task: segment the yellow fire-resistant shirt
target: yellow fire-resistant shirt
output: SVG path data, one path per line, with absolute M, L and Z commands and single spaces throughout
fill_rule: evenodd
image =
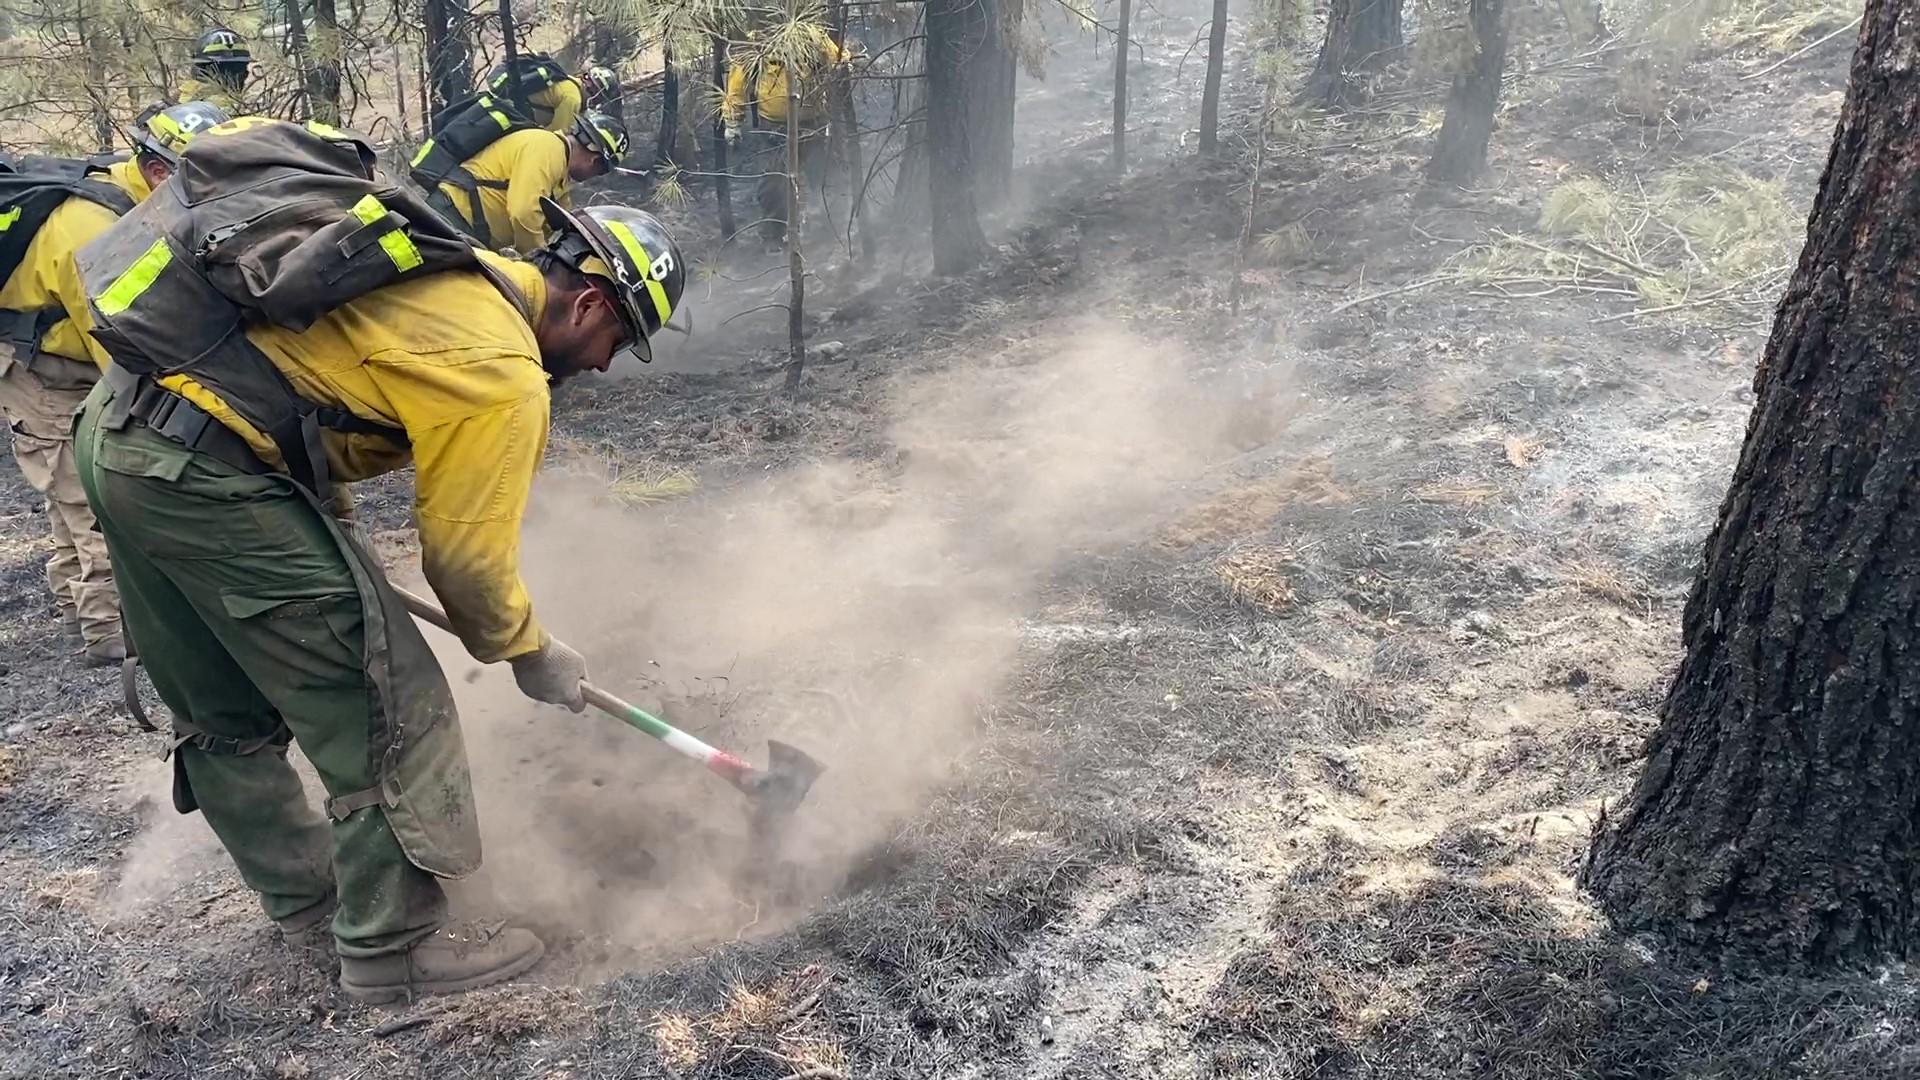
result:
M 583 107 L 582 92 L 577 80 L 567 79 L 556 83 L 550 87 L 528 94 L 526 100 L 536 122 L 550 131 L 565 132 L 571 129 Z
M 543 195 L 569 206 L 568 142 L 551 131 L 526 129 L 502 136 L 462 165 L 482 185 L 479 189 L 480 208 L 485 217 L 491 244 L 495 249 L 512 247 L 521 252 L 531 252 L 545 243 L 546 224 L 538 200 Z M 468 193 L 450 181 L 439 185 L 470 223 L 474 222 Z
M 759 62 L 759 74 L 750 98 L 748 91 L 750 63 L 734 62 L 730 67 L 722 107 L 723 121 L 728 124 L 739 124 L 744 110 L 750 101 L 756 104 L 759 117 L 770 124 L 784 124 L 787 115 L 788 83 L 785 65 L 770 59 Z M 811 120 L 824 111 L 824 95 L 815 88 L 807 88 L 801 95 L 802 119 Z M 843 62 L 845 54 L 830 38 L 822 37 L 821 42 L 822 61 L 828 66 Z
M 20 264 L 0 289 L 0 309 L 31 311 L 62 307 L 68 318 L 50 327 L 41 342 L 41 351 L 72 360 L 105 365 L 109 357 L 88 332 L 93 324 L 75 254 L 118 220 L 112 210 L 79 196 L 70 196 L 50 213 L 25 250 Z M 100 179 L 122 190 L 137 203 L 149 196 L 150 188 L 132 160 L 114 163 Z
M 521 522 L 549 429 L 549 391 L 533 328 L 546 304 L 545 280 L 531 265 L 482 254 L 511 279 L 528 306 L 525 314 L 479 271 L 445 271 L 378 289 L 329 312 L 304 332 L 269 326 L 248 330 L 248 339 L 270 358 L 303 398 L 408 432 L 411 452 L 377 436 L 322 431 L 334 478 L 350 482 L 403 468 L 410 460 L 415 468 L 415 510 L 425 574 L 469 653 L 486 663 L 534 652 L 544 640 L 518 569 Z M 159 380 L 217 417 L 271 463 L 281 460 L 273 444 L 207 390 L 180 375 Z

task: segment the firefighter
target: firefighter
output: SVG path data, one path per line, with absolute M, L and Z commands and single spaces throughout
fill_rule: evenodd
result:
M 528 697 L 582 710 L 586 661 L 538 622 L 519 570 L 519 529 L 549 433 L 549 386 L 585 371 L 604 371 L 623 348 L 644 358 L 684 291 L 685 266 L 670 234 L 646 212 L 605 205 L 576 213 L 543 200 L 547 239 L 520 261 L 481 252 L 478 266 L 456 266 L 374 287 L 319 315 L 305 330 L 251 324 L 245 350 L 216 350 L 189 372 L 137 374 L 116 363 L 81 412 L 75 434 L 81 476 L 121 575 L 125 613 L 157 690 L 175 717 L 175 806 L 201 810 L 269 916 L 295 945 L 331 938 L 346 995 L 376 1004 L 473 989 L 514 977 L 537 963 L 545 948 L 532 932 L 500 923 L 450 921 L 441 881 L 478 869 L 479 835 L 454 703 L 436 658 L 372 558 L 330 512 L 334 506 L 292 478 L 282 446 L 246 417 L 260 417 L 257 393 L 280 394 L 335 417 L 316 437 L 340 482 L 412 467 L 422 567 L 464 647 L 480 662 L 505 661 Z M 131 312 L 166 274 L 143 255 L 107 269 L 91 300 L 102 315 Z M 296 741 L 326 788 L 325 817 L 314 811 L 286 754 Z M 394 259 L 419 264 L 402 233 L 388 232 Z M 156 337 L 169 332 L 163 319 L 137 324 Z M 281 375 L 264 381 L 256 362 Z
M 135 122 L 133 158 L 102 167 L 71 162 L 70 190 L 37 225 L 15 218 L 9 231 L 31 228 L 31 238 L 0 292 L 0 316 L 11 329 L 11 342 L 0 346 L 0 404 L 11 429 L 13 453 L 25 478 L 46 498 L 54 551 L 45 571 L 65 630 L 83 644 L 85 661 L 90 667 L 117 664 L 126 656 L 118 601 L 106 545 L 97 531 L 76 471 L 71 433 L 73 415 L 98 378 L 108 356 L 87 333 L 91 321 L 74 254 L 170 177 L 182 151 L 195 134 L 228 119 L 224 113 L 203 101 L 149 109 Z M 32 173 L 8 178 L 24 191 Z M 11 209 L 18 214 L 24 198 Z
M 726 140 L 735 145 L 746 139 L 750 159 L 743 164 L 759 173 L 757 193 L 762 238 L 770 245 L 783 244 L 786 232 L 788 183 L 786 147 L 789 80 L 785 63 L 745 48 L 734 58 L 729 71 L 721 108 Z M 817 77 L 799 93 L 799 160 L 803 190 L 820 190 L 827 176 L 825 77 Z M 829 37 L 820 36 L 822 66 L 818 76 L 826 76 L 832 67 L 845 61 L 846 55 Z M 742 131 L 750 111 L 752 126 Z
M 203 32 L 196 41 L 191 59 L 192 77 L 183 83 L 178 96 L 183 101 L 203 101 L 233 116 L 243 115 L 250 111 L 245 104 L 245 92 L 252 60 L 248 43 L 236 31 L 223 27 L 214 27 Z
M 626 155 L 630 145 L 624 125 L 602 113 L 585 113 L 565 135 L 529 126 L 507 131 L 464 162 L 436 178 L 416 165 L 414 177 L 429 193 L 429 201 L 447 218 L 475 238 L 481 245 L 497 250 L 531 251 L 542 243 L 545 227 L 540 200 L 548 198 L 567 206 L 570 184 L 606 174 Z

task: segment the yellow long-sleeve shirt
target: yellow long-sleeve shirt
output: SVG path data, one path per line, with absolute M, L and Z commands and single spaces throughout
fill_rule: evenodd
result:
M 70 196 L 50 213 L 23 253 L 22 261 L 0 289 L 0 309 L 28 311 L 63 308 L 68 318 L 50 327 L 41 341 L 41 351 L 72 360 L 104 365 L 109 361 L 105 350 L 88 332 L 93 325 L 86 292 L 75 258 L 76 253 L 118 220 L 112 210 L 82 197 Z M 132 160 L 115 163 L 100 180 L 119 188 L 137 203 L 149 196 L 150 188 Z
M 546 303 L 545 281 L 533 266 L 485 254 L 514 283 L 529 309 L 525 313 L 478 271 L 446 271 L 377 289 L 329 313 L 304 332 L 269 326 L 248 330 L 248 339 L 269 357 L 303 398 L 408 432 L 411 452 L 377 436 L 322 432 L 334 478 L 349 482 L 415 465 L 415 509 L 425 573 L 469 653 L 486 663 L 536 651 L 544 638 L 518 570 L 520 528 L 535 472 L 544 453 L 549 421 L 549 391 L 534 330 Z M 160 383 L 194 401 L 248 441 L 265 460 L 279 461 L 274 445 L 207 390 L 181 376 L 166 377 Z
M 527 104 L 534 114 L 533 119 L 551 132 L 566 132 L 572 128 L 583 107 L 583 96 L 579 82 L 570 79 L 560 81 L 545 89 L 527 95 Z
M 758 64 L 759 74 L 749 95 L 750 63 L 738 61 L 731 64 L 722 105 L 723 121 L 728 124 L 738 124 L 747 105 L 754 102 L 761 120 L 774 124 L 785 124 L 788 103 L 788 81 L 785 65 L 775 60 L 763 59 Z M 824 95 L 808 87 L 801 94 L 802 119 L 812 120 L 824 112 Z M 829 66 L 843 62 L 845 54 L 831 39 L 823 36 L 821 40 L 821 51 L 824 64 Z
M 568 142 L 551 131 L 525 129 L 504 135 L 462 165 L 481 185 L 478 195 L 492 246 L 530 252 L 544 244 L 546 224 L 538 203 L 541 196 L 551 197 L 563 205 L 569 205 Z M 473 222 L 468 193 L 452 182 L 443 182 L 440 186 L 467 220 Z

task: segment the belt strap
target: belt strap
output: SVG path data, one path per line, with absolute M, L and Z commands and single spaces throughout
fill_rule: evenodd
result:
M 185 398 L 115 363 L 108 368 L 105 378 L 117 399 L 126 397 L 126 414 L 161 436 L 197 452 L 205 453 L 243 472 L 258 475 L 272 471 L 243 438 L 226 427 L 210 414 Z
M 174 739 L 168 750 L 169 755 L 184 745 L 190 745 L 203 752 L 223 756 L 248 756 L 274 745 L 286 745 L 292 741 L 292 733 L 283 720 L 269 735 L 246 739 L 217 735 L 183 721 L 176 717 L 173 721 Z
M 40 343 L 49 329 L 68 318 L 63 307 L 54 306 L 35 310 L 9 309 L 0 309 L 0 338 L 11 342 L 23 351 L 19 354 L 22 361 L 39 351 Z
M 353 813 L 370 806 L 382 805 L 385 801 L 383 787 L 377 786 L 328 800 L 325 805 L 326 812 L 333 821 L 343 821 Z

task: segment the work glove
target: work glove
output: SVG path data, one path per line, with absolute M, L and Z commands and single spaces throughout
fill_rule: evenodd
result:
M 739 143 L 741 135 L 741 131 L 738 123 L 727 123 L 724 128 L 724 135 L 726 143 L 730 146 L 734 146 Z
M 585 703 L 581 684 L 587 679 L 586 662 L 582 654 L 555 638 L 548 636 L 539 650 L 509 659 L 516 682 L 524 694 L 537 701 L 562 705 L 577 713 L 584 711 Z

